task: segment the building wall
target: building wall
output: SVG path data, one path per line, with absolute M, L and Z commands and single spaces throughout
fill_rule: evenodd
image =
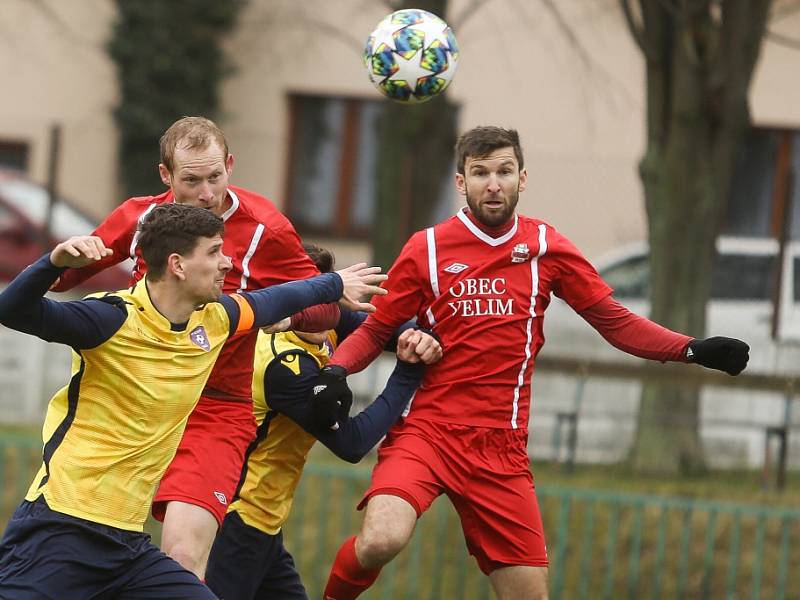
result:
M 548 220 L 570 237 L 591 257 L 645 235 L 645 220 L 637 164 L 644 147 L 643 63 L 620 14 L 617 2 L 565 0 L 556 4 L 571 29 L 566 32 L 544 4 L 501 0 L 477 3 L 466 0 L 451 0 L 447 19 L 455 29 L 462 52 L 458 73 L 448 93 L 460 107 L 460 129 L 490 122 L 515 127 L 521 132 L 530 176 L 528 189 L 521 198 L 520 211 Z M 116 163 L 116 134 L 111 114 L 118 97 L 115 69 L 104 50 L 115 14 L 112 0 L 77 0 L 73 2 L 5 0 L 0 25 L 0 67 L 5 85 L 0 98 L 0 138 L 31 143 L 30 176 L 39 181 L 46 180 L 49 127 L 55 122 L 63 126 L 59 190 L 99 219 L 119 202 Z M 251 0 L 245 7 L 238 29 L 225 41 L 236 70 L 224 83 L 221 123 L 228 134 L 236 158 L 234 182 L 267 194 L 281 206 L 286 192 L 288 132 L 287 93 L 297 92 L 377 98 L 360 62 L 364 38 L 388 11 L 381 0 L 304 0 Z M 751 103 L 756 124 L 800 127 L 800 80 L 796 76 L 800 52 L 767 38 L 754 80 Z M 780 15 L 769 28 L 777 34 L 796 37 L 800 29 L 800 12 Z M 335 242 L 342 259 L 360 258 L 369 252 L 362 243 Z M 453 192 L 453 209 L 460 202 Z
M 645 216 L 637 167 L 644 148 L 644 65 L 615 2 L 588 3 L 571 0 L 557 3 L 572 31 L 566 32 L 542 4 L 502 0 L 480 3 L 452 0 L 447 18 L 456 33 L 461 49 L 460 68 L 448 92 L 460 108 L 460 130 L 480 124 L 494 123 L 517 128 L 522 136 L 529 173 L 528 188 L 520 200 L 520 211 L 545 219 L 566 233 L 592 258 L 618 245 L 645 238 Z M 240 27 L 228 43 L 240 69 L 225 85 L 226 128 L 237 155 L 237 182 L 257 188 L 281 203 L 288 167 L 287 92 L 296 92 L 376 98 L 376 93 L 366 77 L 360 58 L 364 38 L 387 12 L 384 3 L 343 0 L 339 2 L 278 0 L 249 3 Z M 800 80 L 792 75 L 800 58 L 797 50 L 766 40 L 751 94 L 756 124 L 800 127 Z M 800 31 L 800 13 L 781 18 L 771 27 L 787 35 Z M 369 254 L 363 244 L 331 241 L 348 260 Z M 453 208 L 460 202 L 454 191 Z
M 4 0 L 0 12 L 0 71 L 3 91 L 0 95 L 0 140 L 24 141 L 30 145 L 28 173 L 35 181 L 46 182 L 48 172 L 50 128 L 55 124 L 61 125 L 61 147 L 57 183 L 62 195 L 73 200 L 94 217 L 101 218 L 117 203 L 116 135 L 111 112 L 117 97 L 116 73 L 104 47 L 114 15 L 114 4 L 108 0 L 78 0 L 74 2 L 13 0 Z

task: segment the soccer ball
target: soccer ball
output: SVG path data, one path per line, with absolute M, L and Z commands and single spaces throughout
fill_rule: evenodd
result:
M 444 91 L 454 76 L 458 63 L 459 51 L 455 36 L 447 23 L 432 13 L 419 9 L 405 9 L 396 11 L 384 18 L 370 35 L 366 43 L 363 59 L 370 79 L 380 92 L 390 99 L 403 103 L 418 103 L 427 101 Z

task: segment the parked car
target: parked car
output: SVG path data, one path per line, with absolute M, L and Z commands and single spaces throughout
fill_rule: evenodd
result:
M 777 339 L 772 339 L 773 300 L 779 245 L 775 239 L 731 237 L 719 237 L 717 244 L 718 255 L 712 273 L 711 296 L 707 309 L 707 335 L 723 335 L 745 339 L 753 349 L 748 370 L 776 374 L 800 373 L 800 242 L 792 242 L 787 245 L 782 266 L 782 285 L 779 303 Z M 647 244 L 640 243 L 624 247 L 601 258 L 595 263 L 601 275 L 614 289 L 614 297 L 637 314 L 649 316 L 649 265 Z M 542 352 L 575 356 L 611 358 L 621 353 L 611 347 L 562 301 L 555 297 L 545 316 L 544 325 L 547 342 Z M 703 332 L 683 332 L 699 336 Z
M 18 172 L 0 168 L 0 281 L 8 281 L 58 243 L 74 235 L 89 234 L 98 224 L 77 208 L 62 198 L 57 198 L 53 205 L 50 230 L 46 231 L 46 216 L 50 196 L 44 187 L 31 181 Z M 81 292 L 122 289 L 128 286 L 131 262 L 123 262 L 119 266 L 106 270 L 84 283 L 80 288 Z

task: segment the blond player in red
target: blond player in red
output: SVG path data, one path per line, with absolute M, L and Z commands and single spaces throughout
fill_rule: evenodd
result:
M 324 594 L 326 600 L 354 599 L 374 582 L 381 568 L 408 543 L 417 520 L 440 494 L 446 494 L 459 513 L 467 547 L 501 599 L 546 599 L 548 555 L 527 452 L 527 431 L 534 360 L 544 341 L 543 316 L 553 294 L 561 297 L 617 348 L 647 359 L 691 362 L 737 374 L 747 365 L 748 345 L 730 338 L 695 339 L 665 329 L 628 311 L 611 297 L 612 291 L 571 242 L 546 223 L 514 212 L 527 177 L 517 131 L 494 127 L 479 127 L 462 134 L 456 147 L 456 186 L 468 205 L 451 219 L 413 235 L 389 273 L 389 294 L 376 300 L 377 312 L 340 346 L 317 380 L 313 400 L 321 422 L 333 423 L 335 400 L 345 389 L 344 374 L 361 369 L 379 352 L 383 341 L 397 325 L 416 315 L 419 324 L 438 333 L 445 354 L 441 361 L 430 366 L 404 417 L 390 431 L 380 449 L 371 485 L 360 504 L 367 507 L 360 534 L 344 542 L 337 555 Z
M 229 184 L 234 162 L 223 132 L 210 120 L 200 117 L 185 117 L 174 123 L 161 138 L 159 173 L 168 190 L 158 195 L 130 198 L 113 211 L 94 233 L 113 251 L 112 255 L 89 267 L 65 271 L 53 289 L 60 291 L 71 288 L 100 270 L 129 257 L 136 261 L 131 279 L 138 282 L 147 270 L 137 245 L 136 224 L 157 205 L 174 202 L 206 208 L 225 221 L 224 253 L 231 258 L 232 268 L 226 274 L 223 292 L 231 294 L 318 275 L 318 271 L 303 249 L 299 238 L 290 222 L 265 197 Z M 252 411 L 251 386 L 256 332 L 231 338 L 224 347 L 215 365 L 199 403 L 190 418 L 176 456 L 162 481 L 154 501 L 153 512 L 157 519 L 163 519 L 162 546 L 165 552 L 202 578 L 212 542 L 237 485 L 246 448 L 254 436 L 256 427 Z M 334 304 L 314 307 L 293 318 L 303 331 L 319 331 L 335 327 L 339 317 L 338 307 Z M 370 306 L 355 304 L 363 309 Z

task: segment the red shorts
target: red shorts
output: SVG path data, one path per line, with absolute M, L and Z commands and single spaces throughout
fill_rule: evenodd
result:
M 410 502 L 420 517 L 442 492 L 449 497 L 459 515 L 469 553 L 475 557 L 481 570 L 487 575 L 498 568 L 522 565 L 547 567 L 548 563 L 543 526 L 527 455 L 527 431 L 485 428 L 428 422 L 406 421 L 392 430 L 379 449 L 378 462 L 373 471 L 371 485 L 358 507 L 363 508 L 371 496 L 382 494 L 394 495 Z
M 157 520 L 163 521 L 167 501 L 181 501 L 204 508 L 213 514 L 221 525 L 239 481 L 246 451 L 256 432 L 256 426 L 251 403 L 218 400 L 202 396 L 190 416 L 176 454 L 161 481 L 153 502 L 152 513 Z

